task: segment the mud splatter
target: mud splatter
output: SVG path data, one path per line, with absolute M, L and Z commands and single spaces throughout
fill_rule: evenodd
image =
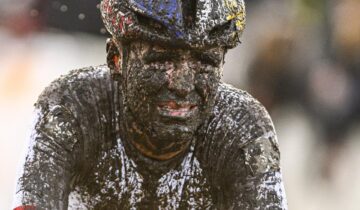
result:
M 217 88 L 215 104 L 207 121 L 199 129 L 188 150 L 182 155 L 167 161 L 155 161 L 142 155 L 124 139 L 124 132 L 121 125 L 124 119 L 122 115 L 122 97 L 119 89 L 121 84 L 111 79 L 108 68 L 101 66 L 74 71 L 51 84 L 40 97 L 36 106 L 39 111 L 30 148 L 19 183 L 18 192 L 18 204 L 36 204 L 39 208 L 52 209 L 66 209 L 69 204 L 75 209 L 130 209 L 134 208 L 157 209 L 170 209 L 174 206 L 185 209 L 286 209 L 286 201 L 279 164 L 279 152 L 276 137 L 272 123 L 264 108 L 247 93 L 222 84 Z M 71 202 L 67 199 L 71 193 Z

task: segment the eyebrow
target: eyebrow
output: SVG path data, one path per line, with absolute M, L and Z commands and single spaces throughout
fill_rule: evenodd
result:
M 167 51 L 163 52 L 151 51 L 145 54 L 144 58 L 145 63 L 159 62 L 173 60 L 179 59 L 179 54 L 175 52 L 169 52 Z
M 222 61 L 223 59 L 223 55 L 221 53 L 207 52 L 194 52 L 193 55 L 198 59 L 211 65 L 216 66 L 218 67 Z

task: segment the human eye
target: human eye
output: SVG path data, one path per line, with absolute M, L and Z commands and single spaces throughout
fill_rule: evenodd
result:
M 178 57 L 176 55 L 170 52 L 160 52 L 162 53 L 156 52 L 152 52 L 148 54 L 144 57 L 144 60 L 145 64 L 166 64 L 166 63 L 174 60 Z
M 203 58 L 202 56 L 201 62 L 204 64 L 209 65 L 213 67 L 218 67 L 220 66 L 220 62 L 211 58 L 211 57 L 204 56 Z
M 220 67 L 222 60 L 221 56 L 217 55 L 219 54 L 209 53 L 201 53 L 197 52 L 196 54 L 195 52 L 195 57 L 196 57 L 198 61 L 200 61 L 202 65 L 209 65 L 213 67 Z

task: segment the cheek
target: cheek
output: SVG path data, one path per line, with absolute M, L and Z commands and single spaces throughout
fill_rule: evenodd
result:
M 195 85 L 196 89 L 200 94 L 206 101 L 211 97 L 215 95 L 218 85 L 219 85 L 220 77 L 218 73 L 214 71 L 210 72 L 212 73 L 201 73 L 196 75 L 195 81 Z
M 136 87 L 131 88 L 131 86 L 128 87 L 130 88 L 127 92 L 127 106 L 131 111 L 134 115 L 135 119 L 140 122 L 148 120 L 151 115 L 152 111 L 151 110 L 151 98 L 147 96 L 147 95 L 143 90 L 135 88 Z
M 155 73 L 151 71 L 146 71 L 142 69 L 136 69 L 134 67 L 127 77 L 127 85 L 126 89 L 127 101 L 129 107 L 132 111 L 137 113 L 143 117 L 141 118 L 146 118 L 146 116 L 152 112 L 151 109 L 153 102 L 156 98 L 162 85 L 166 82 L 166 73 L 161 73 L 159 72 Z
M 127 103 L 130 109 L 136 112 L 142 113 L 143 111 L 147 109 L 147 106 L 145 106 L 147 103 L 148 98 L 147 97 L 148 94 L 146 92 L 147 88 L 145 86 L 144 81 L 141 77 L 145 76 L 140 69 L 133 65 L 131 69 L 130 67 L 128 73 L 126 80 L 125 79 L 126 85 L 126 92 L 125 92 L 127 100 Z
M 147 90 L 146 91 L 148 95 L 152 95 L 157 94 L 164 85 L 167 84 L 168 80 L 165 72 L 159 72 L 149 71 L 148 75 L 145 76 L 147 77 L 141 77 L 143 85 L 143 88 Z
M 134 77 L 138 84 L 136 88 L 140 92 L 141 92 L 145 95 L 153 95 L 158 93 L 162 87 L 168 83 L 169 79 L 166 72 L 170 69 L 170 67 L 166 65 L 159 65 L 156 64 L 152 65 L 145 65 L 136 69 L 133 77 Z

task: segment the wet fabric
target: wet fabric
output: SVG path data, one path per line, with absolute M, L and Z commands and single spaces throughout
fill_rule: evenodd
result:
M 100 66 L 75 70 L 53 82 L 40 96 L 35 106 L 36 110 L 34 128 L 29 143 L 29 148 L 19 180 L 14 207 L 22 205 L 35 205 L 39 209 L 287 209 L 285 195 L 279 163 L 280 155 L 274 127 L 265 109 L 247 93 L 223 84 L 218 87 L 216 104 L 209 119 L 202 125 L 188 150 L 182 155 L 167 161 L 155 161 L 142 156 L 129 144 L 125 141 L 121 125 L 121 96 L 118 90 L 120 85 L 111 79 L 107 66 Z

